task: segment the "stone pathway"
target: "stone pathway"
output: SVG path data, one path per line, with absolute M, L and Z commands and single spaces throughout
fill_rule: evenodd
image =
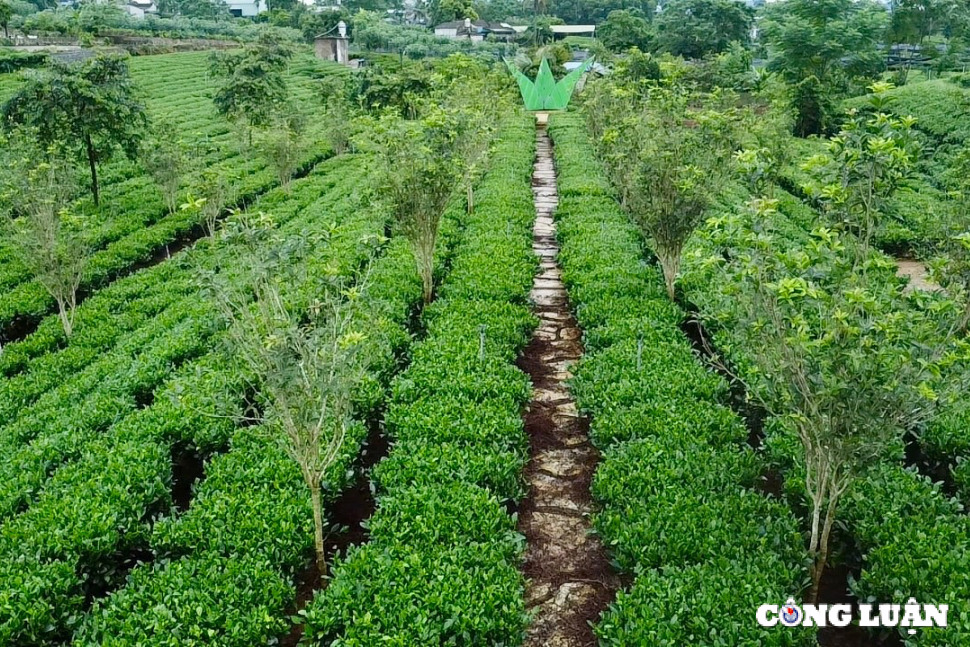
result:
M 556 227 L 552 215 L 558 203 L 551 142 L 542 124 L 537 131 L 537 154 L 533 176 L 536 213 L 533 248 L 540 259 L 541 273 L 536 276 L 530 297 L 541 323 L 519 363 L 532 379 L 534 392 L 525 421 L 532 451 L 525 473 L 530 490 L 519 511 L 519 530 L 526 536 L 528 544 L 523 570 L 528 580 L 526 604 L 534 615 L 525 645 L 529 647 L 583 647 L 597 645 L 590 625 L 613 598 L 619 584 L 600 542 L 590 532 L 589 514 L 592 510 L 589 487 L 599 456 L 588 440 L 588 420 L 580 416 L 565 382 L 571 377 L 570 368 L 583 354 L 580 330 L 570 310 L 557 259 Z

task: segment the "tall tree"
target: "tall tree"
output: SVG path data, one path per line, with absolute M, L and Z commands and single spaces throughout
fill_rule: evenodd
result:
M 155 125 L 152 139 L 148 141 L 143 154 L 143 165 L 152 177 L 161 193 L 169 214 L 174 214 L 178 207 L 178 199 L 182 180 L 189 166 L 189 161 L 184 142 L 172 136 L 177 130 L 173 124 L 159 123 Z
M 13 9 L 10 3 L 5 0 L 0 0 L 0 27 L 4 28 L 4 37 L 9 38 L 8 25 L 10 20 L 13 16 Z
M 748 396 L 774 417 L 800 477 L 807 505 L 808 553 L 811 559 L 811 586 L 806 601 L 815 603 L 828 558 L 842 498 L 865 469 L 901 447 L 904 434 L 926 420 L 934 411 L 934 402 L 959 397 L 965 387 L 967 346 L 946 333 L 952 308 L 943 316 L 933 310 L 908 307 L 900 282 L 892 280 L 894 265 L 873 257 L 859 263 L 853 237 L 819 226 L 803 245 L 791 245 L 791 239 L 777 233 L 777 201 L 758 200 L 750 214 L 732 214 L 718 220 L 711 233 L 717 252 L 702 262 L 721 269 L 710 277 L 702 311 L 724 333 L 726 346 L 743 350 L 745 365 L 738 376 L 745 384 Z M 734 370 L 717 360 L 723 370 Z
M 655 20 L 658 49 L 675 55 L 696 59 L 725 51 L 732 41 L 747 42 L 753 18 L 753 11 L 737 0 L 671 0 Z
M 945 303 L 943 308 L 913 308 L 907 302 L 901 282 L 894 280 L 895 264 L 871 253 L 870 240 L 890 197 L 916 166 L 910 145 L 913 121 L 880 116 L 856 116 L 830 143 L 825 164 L 818 160 L 809 166 L 819 197 L 829 205 L 839 230 L 819 225 L 802 245 L 794 245 L 780 227 L 776 199 L 755 199 L 750 213 L 732 213 L 713 222 L 711 238 L 716 252 L 702 263 L 721 270 L 708 278 L 710 303 L 701 309 L 727 333 L 726 346 L 743 350 L 746 364 L 741 371 L 748 395 L 776 418 L 797 451 L 792 453 L 804 479 L 807 503 L 812 584 L 807 601 L 815 602 L 830 550 L 830 538 L 837 525 L 839 502 L 854 481 L 871 463 L 901 445 L 904 433 L 926 420 L 943 394 L 959 397 L 965 387 L 967 344 L 954 337 L 959 328 L 960 310 Z
M 256 42 L 248 45 L 243 52 L 237 53 L 220 52 L 213 55 L 211 62 L 211 72 L 222 81 L 213 98 L 216 107 L 219 113 L 231 121 L 244 126 L 248 134 L 248 142 L 252 144 L 252 132 L 254 128 L 268 125 L 277 113 L 285 108 L 288 95 L 285 74 L 293 50 L 279 40 L 272 33 L 264 32 Z
M 228 223 L 223 235 L 235 240 L 241 249 L 240 267 L 251 276 L 242 280 L 227 279 L 220 274 L 206 273 L 201 277 L 203 286 L 228 322 L 227 338 L 233 353 L 244 362 L 259 404 L 256 422 L 299 468 L 310 496 L 313 521 L 316 562 L 321 579 L 326 576 L 325 521 L 323 510 L 324 481 L 334 476 L 332 470 L 346 451 L 346 442 L 356 423 L 352 418 L 355 391 L 365 372 L 360 352 L 365 343 L 362 287 L 313 270 L 310 255 L 328 247 L 330 237 L 309 232 L 287 239 L 281 237 L 267 214 L 241 214 Z
M 77 294 L 89 256 L 89 249 L 85 239 L 83 223 L 71 209 L 79 188 L 77 168 L 57 149 L 43 150 L 36 146 L 36 131 L 16 131 L 6 143 L 9 147 L 3 160 L 4 168 L 2 192 L 5 202 L 12 206 L 11 212 L 0 217 L 0 232 L 12 253 L 29 271 L 33 279 L 40 283 L 56 302 L 59 318 L 66 337 L 72 336 Z
M 306 116 L 298 111 L 294 111 L 278 118 L 258 137 L 258 147 L 277 173 L 278 178 L 283 189 L 288 191 L 290 181 L 297 170 L 303 158 L 307 147 L 306 134 Z
M 684 246 L 702 222 L 725 179 L 733 148 L 730 113 L 704 106 L 709 97 L 676 89 L 652 86 L 639 101 L 628 93 L 613 101 L 604 116 L 604 104 L 596 100 L 584 104 L 612 183 L 617 187 L 623 206 L 652 242 L 663 272 L 668 295 L 673 300 Z M 607 89 L 600 97 L 614 94 Z
M 606 21 L 600 25 L 596 34 L 606 47 L 613 52 L 622 52 L 634 47 L 645 51 L 649 49 L 653 36 L 653 31 L 647 19 L 637 11 L 617 10 L 610 13 Z
M 459 187 L 464 174 L 462 143 L 457 127 L 459 119 L 436 107 L 420 120 L 408 121 L 395 117 L 385 117 L 378 132 L 383 174 L 383 188 L 398 226 L 410 243 L 422 282 L 424 302 L 430 304 L 434 295 L 434 254 L 440 224 L 446 205 Z
M 763 35 L 769 46 L 769 68 L 779 72 L 794 89 L 793 102 L 797 112 L 795 132 L 803 136 L 822 133 L 833 126 L 834 108 L 833 96 L 837 97 L 850 78 L 870 78 L 882 68 L 883 60 L 877 46 L 885 33 L 886 13 L 881 6 L 868 0 L 857 2 L 853 0 L 786 0 L 768 6 L 763 23 Z
M 894 0 L 890 6 L 889 42 L 894 44 L 899 43 L 908 43 L 922 45 L 926 37 L 939 33 L 950 36 L 964 26 L 968 18 L 968 6 L 957 0 Z
M 871 86 L 870 104 L 874 114 L 852 114 L 837 135 L 830 140 L 825 153 L 815 156 L 806 162 L 805 166 L 813 175 L 813 181 L 805 188 L 818 199 L 827 215 L 833 220 L 835 225 L 856 235 L 859 240 L 858 253 L 863 257 L 869 254 L 871 242 L 890 210 L 889 201 L 912 173 L 918 157 L 918 146 L 913 131 L 915 120 L 911 117 L 897 117 L 889 114 L 888 105 L 884 92 L 891 88 L 890 84 L 881 83 Z
M 53 61 L 45 70 L 27 72 L 25 85 L 3 106 L 2 114 L 5 127 L 27 126 L 35 131 L 42 146 L 76 152 L 86 158 L 91 175 L 91 192 L 96 205 L 100 203 L 98 164 L 109 160 L 118 149 L 131 159 L 136 158 L 147 121 L 144 107 L 136 98 L 125 58 L 113 55 L 99 55 L 77 65 Z

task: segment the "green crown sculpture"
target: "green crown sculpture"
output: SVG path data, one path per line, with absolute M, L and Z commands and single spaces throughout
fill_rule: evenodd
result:
M 585 72 L 592 66 L 594 60 L 591 56 L 582 65 L 571 72 L 558 82 L 556 82 L 546 59 L 542 60 L 535 82 L 527 78 L 511 61 L 505 61 L 517 82 L 527 110 L 538 111 L 565 110 L 570 100 L 574 87 Z

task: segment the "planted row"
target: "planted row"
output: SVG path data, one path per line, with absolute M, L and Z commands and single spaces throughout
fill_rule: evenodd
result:
M 524 633 L 523 581 L 517 567 L 524 546 L 513 519 L 502 506 L 522 495 L 521 471 L 527 452 L 520 411 L 531 394 L 527 377 L 512 364 L 536 323 L 526 303 L 536 265 L 531 249 L 532 198 L 530 188 L 532 148 L 521 144 L 533 136 L 530 121 L 519 116 L 501 133 L 454 259 L 437 301 L 423 313 L 427 337 L 414 346 L 411 366 L 395 380 L 385 425 L 392 444 L 390 455 L 375 468 L 373 483 L 378 493 L 378 509 L 368 523 L 370 542 L 350 550 L 334 567 L 332 582 L 307 607 L 305 642 L 316 645 L 434 644 L 519 645 Z
M 84 199 L 77 206 L 95 225 L 85 232 L 86 242 L 95 250 L 86 266 L 81 286 L 86 293 L 106 285 L 138 264 L 148 262 L 168 244 L 197 236 L 205 219 L 197 209 L 169 213 L 158 188 L 136 163 L 119 162 L 108 166 L 104 173 L 105 203 L 97 208 Z M 215 111 L 208 93 L 198 87 L 207 85 L 207 65 L 205 56 L 194 53 L 146 59 L 165 59 L 158 68 L 139 59 L 132 66 L 133 77 L 140 86 L 144 83 L 147 101 L 153 113 L 170 119 L 193 145 L 188 154 L 198 171 L 215 169 L 226 178 L 237 203 L 248 203 L 280 182 L 262 156 L 238 152 L 234 135 Z M 11 326 L 28 327 L 53 308 L 53 301 L 40 284 L 30 280 L 24 267 L 0 243 L 0 284 L 6 294 L 0 299 L 0 331 L 12 332 Z M 306 171 L 332 153 L 321 124 L 314 124 L 308 136 L 316 143 L 308 149 L 301 162 L 302 171 Z M 316 89 L 311 80 L 299 75 L 290 75 L 294 101 L 311 99 Z M 182 180 L 183 191 L 190 192 L 198 178 L 196 173 Z M 169 73 L 168 82 L 158 82 L 155 74 L 164 79 Z
M 0 606 L 0 638 L 15 644 L 46 644 L 67 638 L 83 617 L 83 605 L 120 585 L 133 562 L 149 556 L 149 534 L 152 518 L 171 509 L 172 447 L 177 443 L 203 450 L 226 446 L 234 429 L 231 416 L 242 411 L 245 397 L 245 375 L 238 364 L 219 350 L 181 368 L 159 391 L 151 405 L 115 424 L 87 444 L 77 461 L 60 467 L 27 512 L 6 522 L 0 530 L 0 550 L 7 570 L 14 569 L 18 577 L 4 577 L 0 597 L 9 601 Z M 288 235 L 299 236 L 312 229 L 327 231 L 337 225 L 328 245 L 309 261 L 346 275 L 357 271 L 366 251 L 360 239 L 383 232 L 383 217 L 372 209 L 360 209 L 360 196 L 343 201 L 311 201 L 290 218 Z M 244 268 L 235 267 L 231 253 L 219 258 L 224 267 L 244 280 Z
M 579 116 L 556 115 L 551 126 L 560 178 L 560 203 L 557 214 L 563 276 L 582 329 L 587 352 L 570 386 L 582 411 L 591 415 L 591 440 L 604 453 L 591 490 L 602 508 L 593 522 L 619 569 L 635 573 L 633 588 L 620 594 L 595 629 L 603 645 L 660 644 L 722 645 L 727 644 L 795 645 L 815 643 L 811 631 L 767 631 L 753 622 L 753 610 L 767 599 L 781 603 L 800 588 L 805 575 L 802 541 L 797 523 L 785 505 L 755 490 L 764 465 L 745 443 L 748 432 L 726 404 L 727 383 L 701 366 L 680 326 L 686 315 L 665 296 L 662 274 L 647 261 L 640 236 L 615 202 L 599 168 Z
M 294 578 L 305 568 L 312 538 L 311 509 L 305 482 L 293 460 L 259 427 L 243 427 L 232 433 L 229 452 L 212 459 L 206 466 L 206 480 L 198 487 L 188 512 L 162 518 L 154 527 L 149 541 L 156 562 L 135 569 L 127 586 L 99 603 L 74 641 L 79 645 L 139 644 L 154 645 L 218 644 L 243 646 L 270 641 L 288 629 L 287 611 L 294 604 Z M 364 356 L 367 371 L 355 395 L 355 424 L 339 449 L 339 456 L 325 476 L 325 504 L 337 496 L 355 474 L 352 468 L 367 431 L 362 421 L 376 421 L 390 378 L 395 374 L 410 341 L 408 329 L 422 294 L 410 248 L 402 237 L 389 242 L 382 255 L 362 270 L 366 306 L 355 326 L 365 334 Z M 331 256 L 316 260 L 311 271 L 352 273 L 368 246 L 360 243 L 369 233 L 353 227 L 337 228 L 338 245 Z M 446 268 L 460 230 L 463 207 L 456 199 L 443 224 L 440 269 Z M 318 297 L 300 286 L 292 296 L 299 311 Z M 217 605 L 211 613 L 199 614 L 199 605 Z M 329 222 L 324 215 L 318 224 L 326 229 Z

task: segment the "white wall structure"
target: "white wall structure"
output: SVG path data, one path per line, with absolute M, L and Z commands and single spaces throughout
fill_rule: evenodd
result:
M 122 7 L 128 14 L 130 16 L 136 19 L 144 19 L 146 14 L 157 13 L 157 8 L 153 0 L 130 0 Z
M 231 14 L 238 17 L 253 17 L 267 11 L 266 0 L 229 0 L 227 3 Z

